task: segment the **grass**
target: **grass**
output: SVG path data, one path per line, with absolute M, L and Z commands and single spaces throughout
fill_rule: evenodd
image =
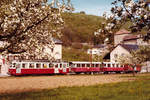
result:
M 61 87 L 56 89 L 48 90 L 43 90 L 35 92 L 27 92 L 15 94 L 6 94 L 0 95 L 0 100 L 150 100 L 150 80 L 149 75 L 150 77 L 149 73 L 148 75 L 140 76 L 141 77 L 137 76 L 138 80 L 132 82 L 128 82 L 112 83 L 100 85 L 91 86 L 73 87 Z

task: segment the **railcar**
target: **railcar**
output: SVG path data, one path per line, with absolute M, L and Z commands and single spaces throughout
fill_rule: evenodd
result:
M 106 74 L 110 73 L 108 72 L 112 72 L 119 73 L 124 72 L 124 66 L 119 64 L 120 63 L 114 62 L 116 63 L 112 62 L 103 62 L 102 64 L 101 71 L 105 73 Z
M 77 74 L 84 73 L 102 73 L 107 74 L 112 72 L 119 73 L 126 73 L 133 72 L 133 70 L 136 72 L 139 72 L 141 70 L 140 66 L 136 66 L 134 69 L 130 66 L 128 65 L 120 65 L 119 63 L 115 62 L 116 63 L 110 62 L 88 62 L 74 61 L 67 63 L 69 62 L 58 62 L 40 61 L 12 61 L 10 68 L 9 66 L 9 71 L 10 75 L 26 75 L 49 74 L 64 74 L 73 73 Z
M 55 62 L 55 63 L 39 61 L 13 61 L 11 64 L 10 69 L 9 67 L 9 71 L 10 75 L 27 75 L 42 74 L 65 74 L 69 73 L 69 66 L 67 62 L 61 62 L 59 63 Z
M 134 70 L 136 72 L 140 72 L 140 68 L 142 67 L 138 66 L 137 66 L 133 69 L 131 66 L 127 65 L 121 65 L 117 62 L 84 62 L 72 61 L 71 63 L 70 61 L 69 67 L 70 65 L 71 72 L 73 72 L 77 74 L 82 73 L 90 73 L 103 72 L 105 74 L 112 73 L 110 72 L 121 73 L 129 73 L 133 71 Z
M 141 71 L 141 66 L 140 65 L 136 65 L 136 67 L 134 68 L 127 64 L 125 65 L 124 66 L 124 71 L 125 73 L 129 73 L 133 72 L 133 69 L 136 73 Z
M 73 61 L 69 63 L 71 72 L 73 72 L 77 74 L 84 73 L 93 73 L 100 72 L 101 62 L 83 62 Z
M 101 72 L 105 73 L 114 72 L 119 73 L 124 72 L 124 67 L 120 65 L 118 64 L 120 63 L 105 62 L 79 62 L 73 61 L 73 63 L 72 61 L 70 65 L 71 67 L 71 71 L 75 73 L 90 73 Z

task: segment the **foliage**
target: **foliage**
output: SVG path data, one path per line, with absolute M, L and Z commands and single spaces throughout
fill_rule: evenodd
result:
M 63 54 L 62 52 L 63 56 L 62 54 L 63 58 L 61 58 L 65 61 L 89 61 L 90 59 L 89 60 L 90 55 L 87 54 L 86 51 L 85 51 L 81 49 L 69 48 L 65 48 L 64 46 L 63 50 Z
M 118 58 L 118 61 L 122 64 L 129 64 L 133 66 L 134 67 L 133 65 L 142 65 L 142 63 L 143 63 L 150 60 L 150 47 L 148 46 L 140 46 L 138 50 L 134 51 L 131 52 L 131 55 L 127 55 L 121 56 Z
M 72 48 L 77 49 L 82 49 L 83 45 L 80 43 L 73 43 L 72 46 Z
M 103 17 L 96 16 L 92 15 L 88 15 L 80 13 L 68 13 L 66 12 L 62 14 L 65 24 L 65 27 L 62 31 L 63 35 L 61 39 L 65 45 L 66 46 L 70 46 L 72 42 L 79 42 L 86 43 L 93 42 L 94 38 L 94 32 L 98 29 L 100 28 L 102 22 L 103 23 L 105 21 Z M 100 38 L 97 38 L 100 44 L 101 43 L 102 43 L 103 38 L 99 39 Z
M 140 60 L 142 64 L 142 62 L 150 61 L 150 47 L 148 46 L 140 46 L 140 47 L 137 51 L 133 52 L 133 54 L 132 55 L 137 57 L 138 58 L 142 60 Z
M 92 60 L 92 61 L 99 62 L 103 62 L 103 56 L 101 55 L 102 56 L 97 55 L 93 55 Z
M 135 81 L 131 82 L 112 83 L 100 85 L 90 86 L 72 87 L 63 87 L 56 89 L 52 89 L 44 90 L 37 92 L 29 92 L 14 94 L 10 94 L 0 95 L 1 100 L 149 100 L 150 98 L 150 87 L 149 89 L 150 85 L 149 75 L 145 76 L 144 74 L 144 77 L 139 77 L 139 79 Z
M 0 3 L 1 4 L 0 9 L 0 40 L 2 45 L 0 47 L 0 52 L 3 54 L 10 54 L 23 53 L 23 55 L 36 55 L 36 57 L 51 56 L 43 53 L 45 46 L 47 46 L 51 48 L 53 48 L 53 44 L 52 36 L 56 34 L 59 35 L 64 23 L 62 19 L 61 14 L 65 9 L 71 9 L 70 0 L 52 0 L 50 4 L 45 0 L 13 0 L 13 2 L 4 2 L 4 0 L 2 0 Z

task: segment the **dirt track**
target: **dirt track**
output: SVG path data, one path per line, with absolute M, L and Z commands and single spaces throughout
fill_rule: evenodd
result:
M 58 88 L 58 87 L 69 86 L 69 87 L 74 86 L 84 86 L 100 84 L 107 83 L 111 83 L 125 81 L 129 81 L 134 79 L 132 78 L 124 78 L 119 76 L 125 76 L 123 75 L 65 75 L 67 76 L 63 75 L 65 76 L 37 76 L 19 77 L 1 78 L 0 79 L 0 94 L 3 93 L 19 92 L 30 91 L 45 89 Z

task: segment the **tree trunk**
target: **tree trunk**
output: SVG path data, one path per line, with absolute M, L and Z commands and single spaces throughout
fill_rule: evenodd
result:
M 135 77 L 135 69 L 136 65 L 133 65 L 132 69 L 133 67 L 133 77 Z

